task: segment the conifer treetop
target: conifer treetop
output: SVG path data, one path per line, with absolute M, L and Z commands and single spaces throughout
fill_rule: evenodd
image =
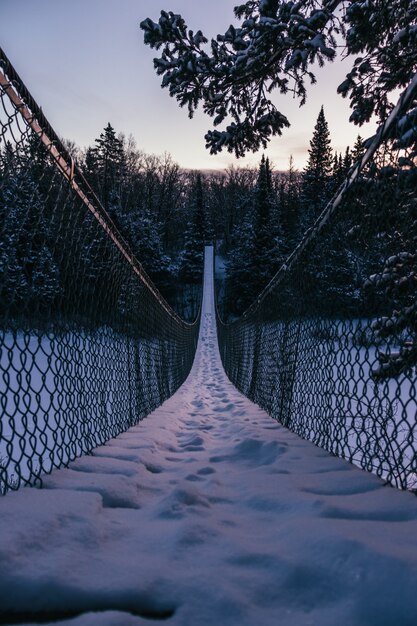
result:
M 309 156 L 308 162 L 305 171 L 313 175 L 317 179 L 323 179 L 331 174 L 332 164 L 332 153 L 329 127 L 324 112 L 324 108 L 322 105 L 316 123 L 308 152 Z

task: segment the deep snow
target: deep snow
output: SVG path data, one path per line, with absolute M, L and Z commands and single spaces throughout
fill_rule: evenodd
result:
M 148 623 L 150 618 L 178 626 L 414 626 L 417 622 L 417 498 L 384 485 L 381 480 L 331 456 L 281 427 L 230 385 L 222 369 L 216 341 L 212 285 L 212 249 L 206 255 L 206 278 L 199 346 L 192 372 L 178 392 L 136 427 L 45 479 L 45 490 L 24 489 L 0 499 L 0 623 L 64 623 L 73 626 L 130 626 Z

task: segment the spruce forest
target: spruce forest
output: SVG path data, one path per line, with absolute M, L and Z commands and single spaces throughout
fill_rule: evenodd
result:
M 201 286 L 204 244 L 215 240 L 225 270 L 218 273 L 219 308 L 224 319 L 229 320 L 241 315 L 272 278 L 317 218 L 364 150 L 361 137 L 341 155 L 332 149 L 330 133 L 322 106 L 311 136 L 308 164 L 303 171 L 296 170 L 291 156 L 286 172 L 275 171 L 268 158 L 262 157 L 258 168 L 231 167 L 223 172 L 183 171 L 168 154 L 158 155 L 146 154 L 138 148 L 133 138 L 117 132 L 109 122 L 93 145 L 83 152 L 73 143 L 67 142 L 68 149 L 81 165 L 83 174 L 131 250 L 164 296 L 182 318 L 193 320 L 198 312 Z M 61 293 L 66 278 L 47 245 L 55 226 L 38 207 L 46 203 L 53 177 L 45 150 L 34 135 L 20 156 L 6 149 L 1 154 L 0 175 L 9 181 L 3 192 L 1 221 L 5 236 L 2 241 L 0 272 L 4 302 L 12 298 L 17 310 L 20 302 L 30 300 L 35 307 L 51 306 Z M 364 282 L 380 268 L 381 256 L 378 252 L 378 233 L 376 228 L 365 249 L 350 244 L 345 234 L 355 228 L 355 213 L 360 207 L 352 207 L 328 236 L 332 239 L 326 251 L 325 271 L 320 277 L 315 274 L 315 264 L 322 267 L 322 259 L 312 258 L 311 272 L 336 314 L 345 315 L 355 306 Z M 96 252 L 94 242 L 86 240 L 84 256 L 87 275 L 106 275 L 106 259 Z M 45 222 L 36 226 L 43 235 L 34 242 L 30 235 L 33 224 L 40 214 Z M 367 306 L 363 301 L 363 314 L 374 314 Z M 10 161 L 21 158 L 20 168 Z M 18 173 L 7 177 L 9 169 Z M 368 206 L 371 221 L 372 205 Z

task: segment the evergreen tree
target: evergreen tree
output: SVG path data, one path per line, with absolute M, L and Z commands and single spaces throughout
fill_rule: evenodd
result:
M 352 161 L 349 147 L 347 147 L 343 156 L 342 157 L 342 153 L 335 154 L 333 161 L 333 165 L 332 178 L 330 186 L 331 194 L 334 194 L 339 188 L 345 180 L 351 166 Z
M 379 200 L 378 219 L 381 214 L 381 208 L 386 210 L 386 201 L 391 209 L 391 223 L 387 228 L 388 220 L 380 221 L 381 226 L 378 230 L 377 239 L 384 242 L 384 263 L 378 263 L 378 272 L 370 275 L 367 282 L 369 291 L 380 295 L 385 307 L 384 314 L 373 324 L 373 328 L 381 342 L 381 347 L 378 351 L 379 366 L 374 366 L 373 374 L 377 380 L 406 373 L 410 375 L 417 372 L 417 201 L 415 195 L 417 180 L 416 168 L 400 173 L 400 179 L 393 178 L 388 184 L 383 184 Z M 395 345 L 395 349 L 390 349 L 390 345 Z
M 132 236 L 134 243 L 133 251 L 135 255 L 140 261 L 151 278 L 158 286 L 164 295 L 170 286 L 169 267 L 169 257 L 163 253 L 161 227 L 154 215 L 147 211 L 136 212 L 135 218 L 132 218 L 131 225 L 134 232 Z
M 37 309 L 41 309 L 50 304 L 61 292 L 59 269 L 52 255 L 49 228 L 44 216 L 44 204 L 36 184 L 32 178 L 28 160 L 12 171 L 9 171 L 0 202 L 0 299 L 3 306 L 20 313 L 32 307 L 31 314 Z
M 184 244 L 185 199 L 189 194 L 187 188 L 191 174 L 183 172 L 167 153 L 161 156 L 144 153 L 138 150 L 132 137 L 127 138 L 121 134 L 117 135 L 109 123 L 93 146 L 85 151 L 83 168 L 84 174 L 108 212 L 119 231 L 147 272 L 171 304 L 176 306 L 178 300 L 175 295 L 176 281 L 179 263 L 171 260 L 174 255 L 177 260 Z M 85 270 L 89 276 L 100 273 L 101 243 L 94 234 L 91 238 L 86 238 L 84 255 L 86 263 L 92 266 Z M 103 262 L 103 269 L 107 262 Z
M 198 173 L 193 186 L 191 212 L 185 235 L 185 240 L 183 252 L 181 256 L 179 272 L 179 277 L 183 282 L 194 284 L 199 283 L 202 279 L 203 262 L 205 238 L 205 209 L 202 178 L 200 173 Z
M 239 168 L 232 166 L 225 171 L 225 181 L 222 187 L 222 192 L 216 203 L 215 211 L 218 234 L 220 232 L 223 239 L 226 253 L 233 246 L 235 230 L 245 221 L 247 213 L 251 210 L 253 187 L 256 181 L 257 173 L 253 168 Z
M 299 176 L 295 169 L 292 154 L 289 159 L 289 165 L 288 174 L 282 190 L 280 203 L 281 209 L 281 219 L 282 239 L 283 255 L 286 257 L 291 253 L 297 244 L 298 236 L 299 202 L 300 201 Z
M 126 159 L 122 140 L 117 137 L 114 129 L 109 122 L 98 139 L 95 140 L 95 147 L 88 149 L 86 155 L 86 174 L 90 177 L 90 181 L 98 194 L 105 208 L 116 221 L 121 211 L 122 182 L 126 173 Z
M 302 196 L 303 194 L 303 212 L 304 228 L 309 227 L 314 220 L 318 216 L 328 200 L 332 190 L 331 187 L 332 169 L 333 161 L 329 128 L 325 117 L 323 105 L 319 113 L 310 143 L 308 163 L 304 171 Z
M 36 186 L 39 194 L 46 200 L 51 194 L 51 186 L 56 175 L 56 167 L 51 162 L 49 153 L 47 149 L 36 133 L 32 133 L 27 139 L 22 149 L 22 154 L 16 155 L 23 165 L 23 160 L 30 171 L 32 180 L 36 182 Z
M 354 165 L 363 155 L 365 151 L 365 148 L 363 144 L 363 140 L 359 134 L 352 149 L 351 155 L 352 165 Z
M 276 207 L 272 182 L 272 174 L 268 159 L 263 156 L 260 164 L 256 186 L 253 193 L 252 210 L 241 223 L 234 233 L 234 239 L 227 266 L 227 307 L 230 313 L 238 315 L 242 313 L 267 284 L 277 270 L 285 255 Z
M 340 153 L 335 152 L 333 157 L 332 164 L 332 168 L 331 181 L 329 184 L 329 190 L 332 194 L 336 191 L 343 179 L 343 163 L 342 158 Z
M 251 220 L 251 214 L 247 213 L 240 224 L 234 230 L 231 245 L 226 266 L 226 294 L 225 301 L 226 315 L 239 316 L 248 307 L 255 297 L 253 290 L 253 279 L 252 248 L 254 236 L 253 227 Z
M 14 167 L 16 166 L 16 155 L 13 146 L 10 141 L 6 141 L 0 153 L 0 180 L 6 181 L 8 176 L 12 175 Z
M 254 296 L 262 290 L 271 279 L 278 268 L 280 256 L 279 255 L 279 242 L 280 236 L 278 219 L 274 212 L 274 203 L 271 172 L 269 159 L 262 158 L 259 170 L 257 185 L 254 196 L 254 205 L 253 240 L 251 257 L 252 269 L 251 285 L 253 286 L 253 292 Z
M 347 174 L 349 170 L 352 165 L 352 154 L 348 145 L 346 148 L 345 154 L 343 158 L 343 169 L 344 175 L 348 175 Z
M 180 282 L 177 286 L 177 298 L 176 309 L 184 319 L 191 321 L 196 318 L 201 300 L 201 293 L 203 272 L 205 234 L 206 221 L 205 216 L 205 201 L 202 178 L 199 172 L 192 183 L 188 223 L 186 230 L 183 250 L 180 255 L 178 274 Z

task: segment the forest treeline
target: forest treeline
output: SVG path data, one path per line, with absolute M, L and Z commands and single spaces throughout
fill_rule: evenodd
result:
M 257 168 L 231 167 L 222 172 L 184 171 L 167 153 L 161 156 L 143 153 L 132 138 L 116 132 L 109 122 L 92 145 L 84 151 L 67 141 L 66 147 L 76 160 L 85 178 L 134 254 L 168 301 L 184 319 L 192 320 L 198 311 L 201 288 L 204 243 L 217 242 L 217 251 L 225 260 L 225 279 L 221 285 L 219 307 L 223 318 L 230 320 L 242 314 L 267 284 L 302 239 L 364 151 L 361 137 L 341 155 L 332 149 L 329 129 L 322 107 L 312 132 L 308 162 L 303 171 L 296 171 L 291 157 L 287 172 L 275 172 L 267 158 L 263 156 Z M 81 303 L 93 303 L 99 287 L 104 287 L 112 266 L 111 255 L 99 237 L 86 227 L 88 218 L 76 217 L 77 211 L 67 205 L 57 210 L 62 187 L 62 179 L 36 135 L 30 135 L 15 146 L 7 143 L 0 154 L 0 279 L 2 308 L 12 314 L 25 304 L 26 309 L 54 309 L 70 282 L 73 296 Z M 323 232 L 304 265 L 302 289 L 294 283 L 285 295 L 290 307 L 313 291 L 322 313 L 339 317 L 356 315 L 369 316 L 386 313 L 387 289 L 404 309 L 412 300 L 409 283 L 398 296 L 396 285 L 414 258 L 409 250 L 414 231 L 407 232 L 407 222 L 416 202 L 403 202 L 414 183 L 414 170 L 408 169 L 399 180 L 385 156 L 378 175 L 370 171 L 348 196 L 337 219 Z M 119 287 L 108 307 L 124 307 L 129 296 Z M 78 269 L 67 260 L 70 249 L 78 250 Z M 86 287 L 78 286 L 77 271 L 81 273 Z M 391 267 L 383 265 L 391 257 Z
M 146 154 L 137 148 L 133 139 L 118 134 L 109 123 L 92 146 L 79 156 L 85 176 L 132 250 L 161 291 L 181 316 L 191 319 L 197 312 L 201 277 L 203 244 L 216 240 L 218 252 L 226 258 L 226 285 L 220 304 L 226 318 L 241 314 L 272 277 L 345 177 L 353 162 L 358 159 L 363 149 L 360 137 L 352 148 L 347 147 L 343 155 L 332 151 L 329 128 L 322 108 L 312 135 L 308 165 L 303 172 L 296 171 L 291 157 L 288 172 L 274 172 L 268 160 L 263 157 L 258 167 L 248 168 L 231 167 L 223 172 L 206 172 L 184 171 L 167 154 L 160 156 Z
M 66 148 L 78 164 L 89 185 L 138 260 L 166 298 L 181 316 L 191 320 L 197 314 L 202 274 L 202 253 L 204 242 L 218 241 L 220 252 L 228 258 L 228 275 L 233 288 L 228 299 L 230 312 L 237 315 L 255 295 L 291 248 L 305 226 L 306 216 L 301 220 L 299 209 L 302 177 L 290 163 L 288 173 L 272 172 L 268 163 L 263 160 L 258 169 L 231 167 L 223 172 L 204 173 L 182 170 L 169 154 L 159 155 L 147 154 L 138 148 L 133 138 L 117 132 L 109 123 L 90 147 L 83 151 L 72 142 L 65 142 Z M 0 245 L 0 284 L 4 306 L 19 309 L 24 302 L 27 306 L 50 307 L 61 296 L 64 280 L 62 249 L 77 246 L 74 237 L 81 239 L 80 229 L 88 230 L 86 222 L 74 223 L 74 211 L 62 206 L 60 218 L 57 202 L 69 204 L 62 190 L 62 182 L 44 147 L 35 134 L 24 135 L 17 144 L 5 143 L 0 153 L 0 215 L 2 235 Z M 84 276 L 100 275 L 108 265 L 96 235 L 90 234 L 80 252 L 85 261 Z M 325 164 L 323 169 L 336 180 L 349 166 L 351 159 L 348 150 L 343 157 L 335 155 L 333 161 Z M 260 239 L 255 243 L 259 256 L 262 246 L 264 261 L 248 252 L 255 231 Z M 73 223 L 75 234 L 69 235 L 68 223 Z M 62 226 L 61 221 L 67 223 L 64 236 Z M 244 275 L 251 273 L 244 285 Z

